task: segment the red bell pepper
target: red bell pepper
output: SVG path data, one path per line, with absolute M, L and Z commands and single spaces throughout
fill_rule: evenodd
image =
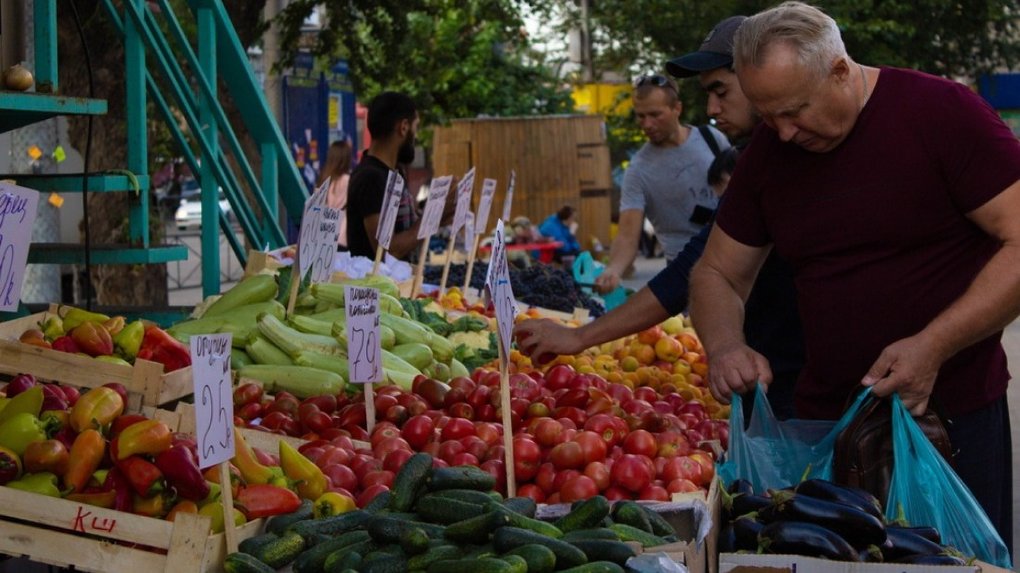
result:
M 163 364 L 166 372 L 171 372 L 191 365 L 190 353 L 189 348 L 155 325 L 148 325 L 146 329 L 137 357 L 143 359 Z
M 117 439 L 118 445 L 116 456 L 116 461 L 122 460 L 136 454 L 142 454 L 157 455 L 171 447 L 172 434 L 168 426 L 163 422 L 156 420 L 146 420 L 129 426 L 123 430 Z
M 116 501 L 116 492 L 110 491 L 90 491 L 86 490 L 85 492 L 68 494 L 65 499 L 76 502 L 108 509 L 114 509 L 114 505 Z
M 249 520 L 292 512 L 297 510 L 301 504 L 301 500 L 296 493 L 288 489 L 267 484 L 254 484 L 242 488 L 237 496 L 236 503 L 245 513 Z
M 148 498 L 165 489 L 165 483 L 163 474 L 155 464 L 139 456 L 135 455 L 116 462 L 117 466 L 121 471 L 135 493 L 144 498 Z
M 204 500 L 209 494 L 210 488 L 189 449 L 184 445 L 175 445 L 159 454 L 155 460 L 156 465 L 163 473 L 167 483 L 175 489 L 180 497 L 194 501 Z
M 146 416 L 139 414 L 124 414 L 114 419 L 110 426 L 108 436 L 111 440 L 118 437 L 125 429 L 134 424 L 148 420 Z
M 107 356 L 112 354 L 114 349 L 111 334 L 100 324 L 89 322 L 84 322 L 69 332 L 69 335 L 80 349 L 87 354 L 94 357 L 99 356 Z
M 67 471 L 63 476 L 64 486 L 71 489 L 76 493 L 82 492 L 91 476 L 98 468 L 106 450 L 106 441 L 99 432 L 93 429 L 86 429 L 77 436 L 69 452 Z
M 132 489 L 130 484 L 127 479 L 119 468 L 114 467 L 109 470 L 101 488 L 106 491 L 111 491 L 115 493 L 115 500 L 112 509 L 128 512 L 132 511 L 133 503 Z

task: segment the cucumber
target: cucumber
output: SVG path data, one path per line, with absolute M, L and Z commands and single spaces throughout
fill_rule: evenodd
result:
M 384 491 L 375 497 L 364 506 L 363 511 L 370 513 L 370 514 L 378 512 L 387 508 L 392 497 L 392 491 Z
M 360 529 L 345 533 L 322 542 L 306 550 L 297 557 L 292 566 L 293 573 L 322 573 L 326 560 L 332 553 L 355 543 L 366 541 L 370 539 L 368 532 Z
M 256 547 L 252 555 L 264 563 L 275 569 L 279 569 L 295 560 L 305 548 L 305 538 L 294 532 L 288 532 L 266 544 Z
M 557 539 L 563 537 L 563 532 L 553 524 L 539 520 L 530 518 L 515 512 L 498 503 L 492 502 L 487 506 L 491 511 L 497 511 L 506 514 L 509 518 L 509 524 L 515 527 L 526 529 Z
M 596 540 L 600 539 L 605 540 L 620 541 L 620 536 L 614 531 L 608 528 L 591 528 L 571 531 L 563 535 L 563 540 L 569 542 L 577 540 Z
M 640 529 L 649 533 L 653 533 L 648 514 L 644 510 L 639 504 L 633 501 L 620 501 L 613 506 L 611 516 L 615 522 L 625 524 Z
M 617 523 L 610 526 L 610 529 L 617 533 L 622 541 L 634 541 L 639 543 L 644 547 L 653 547 L 668 543 L 663 538 L 631 526 L 625 524 Z
M 488 557 L 489 558 L 449 560 L 439 561 L 429 566 L 428 573 L 515 573 L 514 567 L 505 561 L 496 558 Z
M 402 555 L 396 554 L 380 553 L 378 552 L 371 556 L 365 556 L 361 564 L 357 569 L 360 573 L 403 573 L 408 571 L 407 564 L 407 559 Z
M 534 500 L 529 497 L 514 497 L 503 500 L 503 506 L 515 512 L 530 518 L 534 518 L 537 510 L 537 505 Z
M 647 516 L 652 529 L 651 532 L 662 537 L 675 536 L 676 534 L 675 528 L 661 515 L 650 508 L 640 504 L 637 505 L 644 511 Z
M 482 544 L 488 541 L 491 532 L 510 523 L 510 519 L 507 514 L 497 511 L 491 511 L 481 515 L 456 522 L 446 527 L 444 535 L 449 540 L 457 543 Z
M 451 524 L 464 519 L 481 515 L 487 511 L 481 505 L 463 502 L 447 498 L 430 497 L 426 496 L 420 499 L 417 504 L 416 511 L 426 520 L 433 523 Z
M 450 560 L 454 560 L 462 557 L 463 553 L 461 549 L 453 545 L 446 544 L 429 548 L 426 552 L 412 557 L 408 561 L 408 569 L 411 571 L 422 571 L 427 570 L 430 565 L 438 561 Z
M 485 505 L 490 502 L 495 501 L 491 494 L 476 490 L 464 489 L 451 489 L 447 490 L 443 490 L 427 494 L 425 497 L 437 497 L 453 499 L 470 503 L 481 505 Z
M 493 544 L 498 553 L 505 553 L 523 545 L 534 544 L 540 544 L 552 550 L 556 557 L 557 567 L 571 567 L 587 563 L 587 558 L 581 550 L 565 542 L 528 530 L 510 526 L 506 526 L 496 530 L 493 536 Z
M 426 552 L 430 546 L 430 540 L 425 531 L 417 527 L 412 527 L 401 533 L 399 542 L 404 553 L 409 556 L 417 555 Z
M 454 467 L 442 468 L 434 470 L 428 484 L 429 490 L 436 491 L 454 489 L 468 489 L 486 492 L 493 490 L 495 486 L 495 477 L 479 468 L 471 466 L 458 466 Z
M 275 533 L 265 533 L 245 539 L 239 543 L 238 548 L 239 552 L 251 555 L 255 555 L 255 551 L 260 547 L 267 544 L 272 541 L 277 539 L 280 537 Z
M 324 569 L 324 571 L 340 571 L 343 573 L 347 573 L 351 571 L 356 571 L 362 566 L 363 558 L 360 553 L 354 551 L 345 553 L 341 559 L 338 559 L 331 569 Z
M 512 573 L 528 573 L 528 563 L 523 557 L 515 555 L 508 554 L 499 558 L 510 565 Z
M 343 514 L 326 518 L 300 521 L 289 526 L 287 531 L 294 532 L 307 539 L 317 534 L 332 535 L 338 535 L 362 526 L 372 516 L 361 509 Z
M 608 561 L 601 561 L 561 570 L 560 573 L 625 573 L 625 569 L 618 564 Z
M 323 569 L 324 573 L 336 573 L 344 570 L 348 568 L 357 568 L 360 564 L 362 556 L 369 553 L 379 546 L 370 539 L 363 541 L 354 543 L 333 552 L 325 560 Z M 358 555 L 357 560 L 358 564 L 350 565 L 348 555 L 353 553 Z
M 407 460 L 394 479 L 390 500 L 388 506 L 391 510 L 405 512 L 410 510 L 431 475 L 433 459 L 428 453 L 416 453 Z
M 223 568 L 226 573 L 276 573 L 275 569 L 269 566 L 250 555 L 245 553 L 236 552 L 228 555 L 224 558 Z
M 610 510 L 609 501 L 603 496 L 597 495 L 580 503 L 566 515 L 555 522 L 556 526 L 565 533 L 575 530 L 592 528 L 597 526 L 603 519 L 609 515 Z
M 298 509 L 290 513 L 274 516 L 269 520 L 266 528 L 267 532 L 276 533 L 277 535 L 281 534 L 285 531 L 292 525 L 300 521 L 312 519 L 314 505 L 312 500 L 305 500 L 302 501 Z
M 365 524 L 365 528 L 374 540 L 380 543 L 394 544 L 399 543 L 404 532 L 410 529 L 417 529 L 429 538 L 442 539 L 445 529 L 432 523 L 414 522 L 379 514 L 370 518 Z
M 504 555 L 514 555 L 522 557 L 527 563 L 528 573 L 550 573 L 555 569 L 556 563 L 556 556 L 551 549 L 543 545 L 537 544 L 527 544 L 511 550 Z
M 606 561 L 610 561 L 620 565 L 625 565 L 628 559 L 637 555 L 636 551 L 629 545 L 621 541 L 601 540 L 577 540 L 570 543 L 584 552 L 590 562 Z

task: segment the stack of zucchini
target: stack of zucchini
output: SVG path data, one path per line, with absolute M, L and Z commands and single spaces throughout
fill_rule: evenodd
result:
M 574 504 L 569 513 L 553 523 L 535 519 L 536 504 L 529 498 L 504 498 L 493 490 L 496 481 L 492 475 L 473 466 L 433 469 L 432 457 L 420 452 L 411 457 L 395 478 L 392 490 L 379 495 L 363 509 L 323 519 L 312 519 L 307 508 L 291 514 L 272 518 L 267 527 L 267 533 L 244 541 L 239 552 L 227 556 L 224 566 L 228 573 L 265 573 L 291 564 L 294 573 L 339 573 L 353 571 L 372 573 L 419 571 L 438 573 L 541 573 L 559 571 L 574 573 L 623 573 L 626 561 L 637 554 L 630 540 L 648 548 L 675 541 L 674 531 L 662 517 L 637 503 L 623 501 L 612 508 L 606 498 L 598 496 Z

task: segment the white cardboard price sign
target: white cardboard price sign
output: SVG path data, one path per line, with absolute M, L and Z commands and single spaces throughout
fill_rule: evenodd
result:
M 306 202 L 302 220 L 298 252 L 299 269 L 303 278 L 310 268 L 312 271 L 311 282 L 324 282 L 328 280 L 332 272 L 340 226 L 340 210 L 328 207 L 327 197 L 330 181 L 328 178 L 323 184 Z
M 5 183 L 0 183 L 0 311 L 14 311 L 18 309 L 32 232 L 36 218 L 39 196 L 37 191 Z
M 382 382 L 382 353 L 379 332 L 379 290 L 371 288 L 345 286 L 346 330 L 348 345 L 349 381 L 353 383 L 369 383 Z
M 516 179 L 516 171 L 511 169 L 509 180 L 509 182 L 504 200 L 502 218 L 503 222 L 511 221 L 512 199 L 515 187 Z
M 383 202 L 381 207 L 379 223 L 376 236 L 378 244 L 384 251 L 389 249 L 405 184 L 403 177 L 397 171 L 391 171 L 388 177 Z
M 483 182 L 478 208 L 476 215 L 476 226 L 475 230 L 476 234 L 484 234 L 486 230 L 488 216 L 490 212 L 497 183 L 495 179 L 485 178 Z
M 473 190 L 475 171 L 473 166 L 458 183 L 457 188 L 457 202 L 451 232 L 451 236 L 455 236 L 465 223 L 467 213 L 470 209 Z
M 510 345 L 514 320 L 519 312 L 512 289 L 506 255 L 503 220 L 498 219 L 494 233 L 491 258 L 486 279 L 486 286 L 494 306 L 499 341 L 503 351 L 503 359 L 507 360 L 510 354 Z
M 433 178 L 424 211 L 422 217 L 422 224 L 420 225 L 417 237 L 419 239 L 426 239 L 438 231 L 445 205 L 446 199 L 452 183 L 452 176 L 449 175 L 440 177 Z
M 223 334 L 193 335 L 189 339 L 194 387 L 196 426 L 196 439 L 198 443 L 199 464 L 202 469 L 230 460 L 235 452 L 230 351 L 233 336 L 229 333 Z
M 471 249 L 472 245 L 474 245 L 475 236 L 474 223 L 474 212 L 468 211 L 465 217 L 465 234 L 464 245 L 466 249 Z

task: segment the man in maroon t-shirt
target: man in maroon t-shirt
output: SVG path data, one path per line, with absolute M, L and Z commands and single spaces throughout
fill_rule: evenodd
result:
M 692 315 L 710 358 L 710 389 L 722 402 L 772 378 L 768 362 L 745 344 L 741 334 L 742 306 L 759 267 L 772 247 L 794 267 L 808 359 L 797 383 L 795 403 L 799 417 L 837 419 L 850 394 L 864 385 L 883 397 L 896 391 L 916 416 L 932 401 L 952 421 L 947 425 L 956 454 L 955 466 L 1006 541 L 1011 542 L 1011 453 L 1005 391 L 1009 379 L 1000 333 L 1020 311 L 1020 143 L 990 107 L 965 86 L 909 70 L 865 67 L 848 58 L 835 22 L 817 8 L 790 2 L 748 19 L 737 32 L 733 53 L 742 90 L 764 119 L 738 164 L 705 252 L 691 276 Z

